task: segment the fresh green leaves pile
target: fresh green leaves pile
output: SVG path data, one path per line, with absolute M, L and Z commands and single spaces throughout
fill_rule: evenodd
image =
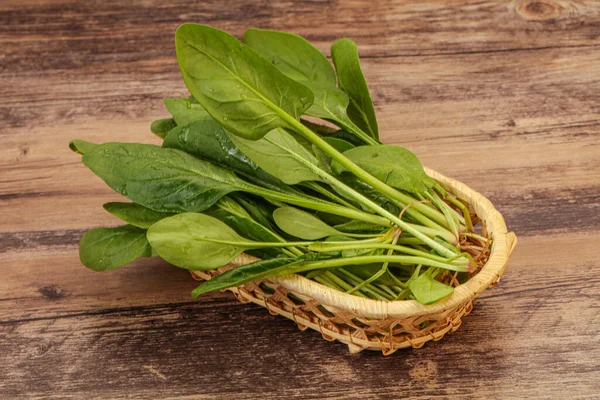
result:
M 336 40 L 331 50 L 334 68 L 323 54 L 302 38 L 285 32 L 252 29 L 246 32 L 243 43 L 225 32 L 204 25 L 184 24 L 175 32 L 177 58 L 190 98 L 164 100 L 171 117 L 151 123 L 152 132 L 164 139 L 162 146 L 131 143 L 95 144 L 74 139 L 69 146 L 82 155 L 83 163 L 115 190 L 128 198 L 133 203 L 108 203 L 103 208 L 127 224 L 121 227 L 92 229 L 83 236 L 80 245 L 81 263 L 99 272 L 123 266 L 140 257 L 159 256 L 178 267 L 190 270 L 209 270 L 223 267 L 243 252 L 259 257 L 258 261 L 228 271 L 200 285 L 192 295 L 237 286 L 253 280 L 298 273 L 332 288 L 358 296 L 382 300 L 413 299 L 428 305 L 450 294 L 454 289 L 440 280 L 450 272 L 463 281 L 476 266 L 477 246 L 463 246 L 469 239 L 482 246 L 488 241 L 475 233 L 467 207 L 426 175 L 417 157 L 404 148 L 380 143 L 374 108 L 360 65 L 356 45 L 349 39 Z

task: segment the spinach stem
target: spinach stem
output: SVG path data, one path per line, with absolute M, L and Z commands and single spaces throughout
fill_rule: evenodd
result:
M 351 288 L 354 283 L 354 281 L 350 279 L 346 276 L 343 276 L 341 269 L 337 270 L 335 269 L 331 271 L 326 270 L 326 272 L 328 272 L 335 276 L 344 283 L 343 287 L 345 292 L 348 288 Z M 362 293 L 364 292 L 359 292 L 354 295 L 365 298 L 370 298 L 369 294 L 368 292 Z
M 346 293 L 351 294 L 355 292 L 356 291 L 360 290 L 365 286 L 370 283 L 373 282 L 383 275 L 387 270 L 387 266 L 382 268 L 376 273 L 371 276 L 366 280 L 364 280 L 355 286 L 350 288 L 349 290 L 346 290 Z
M 389 294 L 390 294 L 392 300 L 396 295 L 396 293 L 389 287 L 385 285 L 381 284 L 376 284 L 375 286 L 388 293 Z
M 400 237 L 398 241 L 398 244 L 412 245 L 416 246 L 425 244 L 423 241 L 417 238 L 413 237 L 409 237 L 403 236 L 405 237 Z
M 378 234 L 370 234 L 352 233 L 342 232 L 343 234 L 343 236 L 345 236 L 353 238 L 375 238 L 381 236 Z
M 371 145 L 375 145 L 382 144 L 378 141 L 365 133 L 349 119 L 341 120 L 337 119 L 336 121 L 341 127 L 354 134 L 367 144 Z
M 358 210 L 359 209 L 349 202 L 333 193 L 315 182 L 302 182 L 301 185 L 323 195 L 324 196 L 337 203 L 354 210 Z
M 431 238 L 440 237 L 444 239 L 447 243 L 453 243 L 457 242 L 457 236 L 454 235 L 446 230 L 442 230 L 431 228 L 424 226 L 408 223 L 407 223 L 415 229 L 426 235 Z
M 447 204 L 440 199 L 435 192 L 429 193 L 431 192 L 425 192 L 424 195 L 432 201 L 442 212 L 446 218 L 449 227 L 451 231 L 457 239 L 459 236 L 459 231 L 454 217 L 449 210 L 451 208 Z
M 405 254 L 413 255 L 430 259 L 435 261 L 444 262 L 451 262 L 463 260 L 460 262 L 456 262 L 457 265 L 462 265 L 467 266 L 469 260 L 462 257 L 459 258 L 455 255 L 452 260 L 406 246 L 376 242 L 372 243 L 339 242 L 315 242 L 311 245 L 309 245 L 309 250 L 316 251 L 338 251 L 356 249 L 388 249 L 392 252 L 395 251 Z
M 425 226 L 433 229 L 444 230 L 448 228 L 437 223 L 433 220 L 427 217 L 422 213 L 415 209 L 411 209 L 412 206 L 416 208 L 416 204 L 425 205 L 430 209 L 436 212 L 438 211 L 426 204 L 430 203 L 424 203 L 419 201 L 415 199 L 413 202 L 406 204 L 394 199 L 390 199 L 391 202 L 402 209 L 407 208 L 406 213 L 419 222 Z
M 285 248 L 281 250 L 283 253 L 290 257 L 300 256 L 302 254 L 300 251 L 300 254 L 297 254 Z
M 370 283 L 366 283 L 360 290 L 370 295 L 374 298 L 378 300 L 391 300 L 392 298 L 387 295 L 386 292 L 378 288 Z M 355 286 L 361 284 L 364 280 L 343 268 L 340 268 L 336 270 L 345 275 L 348 280 Z
M 250 184 L 248 184 L 247 190 L 254 194 L 265 197 L 270 200 L 273 200 L 315 210 L 345 217 L 382 226 L 389 227 L 390 225 L 388 220 L 379 216 L 367 213 L 362 211 L 350 209 L 339 205 L 319 200 L 318 201 L 290 195 L 274 191 Z
M 466 227 L 470 233 L 475 231 L 470 215 L 470 212 L 467 206 L 457 199 L 452 196 L 446 196 L 446 199 L 459 208 L 462 212 Z
M 486 243 L 489 242 L 489 239 L 480 235 L 474 233 L 468 232 L 467 232 L 463 234 L 466 236 L 471 237 L 472 237 L 480 240 Z
M 339 291 L 344 291 L 339 286 L 329 280 L 329 279 L 322 275 L 321 275 L 313 277 L 314 281 L 315 280 L 319 283 L 323 284 L 323 285 Z
M 352 287 L 352 286 L 332 272 L 333 271 L 325 271 L 323 275 L 339 286 L 345 291 Z
M 388 271 L 389 262 L 387 261 L 383 263 L 382 268 L 368 279 L 362 282 L 346 293 L 351 293 L 376 280 Z M 391 246 L 395 246 L 400 236 L 400 232 L 397 232 L 394 236 L 392 240 Z M 390 248 L 387 253 L 388 256 L 392 255 L 395 249 Z M 403 246 L 397 246 L 400 247 L 405 247 Z M 388 245 L 387 243 L 384 245 Z
M 388 262 L 410 265 L 420 264 L 433 267 L 437 267 L 454 271 L 463 272 L 468 272 L 468 267 L 432 260 L 427 258 L 415 256 L 387 255 L 372 255 L 370 256 L 360 256 L 348 258 L 340 258 L 324 260 L 302 262 L 298 264 L 297 268 L 294 272 L 301 272 L 313 269 L 339 267 L 351 265 L 362 265 L 367 264 Z

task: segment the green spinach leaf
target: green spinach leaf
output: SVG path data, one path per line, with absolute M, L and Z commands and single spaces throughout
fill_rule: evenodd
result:
M 393 145 L 376 145 L 372 146 L 364 146 L 351 149 L 342 154 L 363 169 L 381 181 L 393 187 L 413 193 L 422 193 L 434 186 L 434 181 L 428 177 L 417 157 L 410 151 L 401 147 Z M 335 161 L 332 164 L 332 169 L 337 174 L 347 171 L 342 165 Z
M 272 214 L 275 208 L 269 202 L 259 198 L 257 196 L 253 196 L 246 193 L 233 193 L 231 196 L 249 213 L 252 219 L 271 230 L 274 228 Z
M 132 225 L 140 228 L 147 229 L 156 222 L 162 219 L 174 215 L 171 213 L 159 212 L 135 203 L 114 202 L 110 202 L 103 205 L 103 208 L 108 212 L 118 218 Z
M 431 304 L 449 295 L 453 292 L 454 288 L 446 285 L 434 279 L 427 273 L 423 273 L 413 280 L 409 280 L 409 288 L 419 303 L 427 305 L 427 304 Z
M 356 136 L 344 130 L 338 130 L 324 137 L 330 138 L 339 139 L 346 141 L 350 143 L 356 147 L 363 146 L 365 145 L 365 143 L 356 138 Z
M 375 139 L 379 138 L 377 121 L 373 104 L 366 81 L 362 72 L 360 65 L 357 46 L 351 39 L 339 39 L 331 47 L 332 58 L 337 72 L 339 86 L 350 96 L 350 102 L 347 112 L 351 120 L 361 129 L 366 132 Z
M 173 98 L 168 98 L 164 100 L 165 106 L 172 116 L 177 126 L 184 126 L 193 122 L 212 118 L 200 104 L 192 102 L 191 100 L 183 98 L 179 99 Z
M 175 149 L 169 149 L 151 145 L 130 143 L 105 143 L 84 154 L 82 159 L 84 164 L 112 188 L 137 203 L 156 211 L 171 212 L 183 212 L 187 211 L 198 212 L 205 210 L 226 194 L 238 190 L 247 190 L 250 185 L 239 179 L 231 172 Z
M 351 219 L 333 214 L 328 213 L 320 211 L 318 211 L 314 213 L 318 218 L 324 222 L 329 225 L 338 225 L 346 223 L 351 221 Z
M 345 140 L 333 137 L 326 137 L 328 136 L 322 138 L 324 140 L 338 151 L 342 153 L 348 150 L 355 148 L 356 146 L 349 142 Z
M 274 211 L 273 216 L 277 226 L 285 232 L 293 236 L 303 239 L 314 240 L 329 236 L 345 234 L 331 227 L 313 215 L 309 213 L 293 207 L 282 207 Z
M 377 249 L 359 248 L 355 248 L 357 249 L 345 249 L 341 251 L 342 257 L 347 258 L 360 256 L 364 256 L 373 255 L 379 252 L 378 251 Z
M 230 215 L 224 217 L 224 222 L 242 236 L 255 241 L 264 242 L 283 242 L 283 240 L 274 233 L 251 219 Z M 261 249 L 248 249 L 245 252 L 256 257 L 265 259 L 279 257 L 285 254 L 282 250 L 284 248 L 263 248 Z
M 245 217 L 239 214 L 233 214 L 222 208 L 215 207 L 203 212 L 205 214 L 218 219 L 226 224 L 237 232 L 237 233 L 245 238 L 261 242 L 282 242 L 283 240 L 272 231 L 251 219 L 250 216 Z M 263 249 L 246 250 L 245 252 L 251 255 L 261 258 L 273 258 L 283 255 L 282 248 L 267 248 Z
M 388 197 L 362 181 L 353 174 L 344 172 L 337 178 L 350 187 L 359 192 L 394 215 L 398 215 L 401 211 L 399 207 L 392 203 Z M 343 196 L 343 193 L 339 194 Z
M 244 37 L 244 42 L 259 54 L 273 64 L 282 72 L 289 77 L 297 81 L 306 81 L 335 86 L 336 84 L 336 76 L 333 68 L 325 56 L 302 37 L 289 33 L 272 30 L 263 30 L 254 28 L 246 31 Z
M 160 257 L 173 264 L 184 269 L 197 270 L 215 269 L 227 264 L 240 254 L 246 250 L 261 247 L 257 243 L 242 237 L 226 224 L 211 216 L 195 213 L 183 213 L 159 221 L 150 228 L 147 233 L 148 240 Z
M 333 67 L 321 52 L 300 36 L 284 32 L 270 30 L 250 29 L 245 34 L 244 39 L 245 43 L 274 65 L 284 74 L 309 88 L 314 95 L 314 100 L 310 108 L 306 111 L 306 115 L 327 119 L 337 123 L 369 143 L 369 137 L 363 138 L 365 134 L 353 123 L 346 113 L 349 103 L 349 98 L 347 94 L 336 86 L 336 76 Z
M 259 279 L 264 275 L 268 274 L 272 271 L 293 263 L 298 259 L 296 258 L 273 258 L 275 259 L 260 260 L 225 272 L 199 285 L 192 293 L 193 298 L 197 299 L 201 294 L 231 287 L 239 286 L 250 281 Z
M 114 269 L 130 263 L 136 259 L 142 257 L 148 257 L 152 256 L 152 250 L 146 238 L 145 230 L 130 225 L 126 225 L 115 228 L 99 228 L 93 229 L 85 233 L 80 241 L 79 250 L 80 257 L 82 264 L 91 269 L 97 271 L 105 271 Z
M 387 229 L 379 225 L 373 224 L 366 222 L 353 220 L 343 224 L 335 225 L 334 228 L 340 231 L 350 233 L 366 233 L 364 232 L 373 233 L 379 233 L 383 232 Z
M 192 293 L 193 297 L 196 298 L 201 294 L 208 292 L 241 285 L 250 281 L 302 272 L 310 269 L 305 266 L 312 261 L 317 262 L 321 260 L 326 260 L 339 257 L 339 252 L 334 253 L 308 253 L 296 258 L 277 258 L 269 260 L 262 260 L 241 266 L 223 273 L 199 285 Z
M 200 158 L 230 169 L 246 180 L 266 188 L 296 195 L 297 191 L 291 188 L 283 182 L 261 168 L 241 151 L 232 141 L 226 132 L 216 121 L 210 118 L 193 122 L 188 125 L 179 127 L 168 133 L 162 147 L 179 149 Z
M 91 151 L 98 146 L 97 144 L 89 142 L 82 140 L 72 140 L 69 144 L 70 149 L 75 152 L 81 155 L 85 154 L 87 152 Z
M 164 139 L 169 131 L 177 126 L 176 121 L 172 118 L 167 118 L 165 119 L 161 119 L 153 121 L 150 128 L 151 132 Z
M 178 60 L 184 81 L 192 94 L 211 116 L 230 132 L 248 139 L 258 139 L 276 128 L 289 127 L 288 119 L 298 119 L 312 103 L 314 97 L 309 89 L 287 77 L 274 66 L 251 49 L 229 34 L 209 26 L 194 24 L 183 24 L 178 28 L 175 39 Z
M 231 197 L 231 194 L 220 199 L 215 205 L 215 207 L 220 209 L 230 214 L 244 218 L 251 219 L 252 218 L 245 208 L 241 206 L 238 202 Z
M 311 169 L 296 159 L 294 155 L 304 159 L 314 165 L 318 165 L 318 159 L 294 139 L 294 137 L 282 129 L 276 129 L 266 134 L 261 140 L 249 140 L 230 134 L 230 138 L 241 151 L 260 167 L 270 174 L 276 177 L 285 183 L 291 185 L 306 181 L 316 181 L 320 180 L 319 176 L 314 173 Z

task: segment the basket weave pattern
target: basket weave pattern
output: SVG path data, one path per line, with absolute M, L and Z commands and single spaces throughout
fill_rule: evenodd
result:
M 281 315 L 294 321 L 302 331 L 310 328 L 320 332 L 325 339 L 330 341 L 337 340 L 348 345 L 350 352 L 355 353 L 365 350 L 380 350 L 387 356 L 399 349 L 408 347 L 419 348 L 427 341 L 440 339 L 447 333 L 453 332 L 460 327 L 462 318 L 472 310 L 474 300 L 484 289 L 497 283 L 505 268 L 511 251 L 516 243 L 516 235 L 507 232 L 503 217 L 486 198 L 459 182 L 426 168 L 427 173 L 449 191 L 471 204 L 479 218 L 484 222 L 489 235 L 493 240 L 490 257 L 480 272 L 464 284 L 458 286 L 450 296 L 432 305 L 423 305 L 413 300 L 389 301 L 373 300 L 351 295 L 334 290 L 298 275 L 293 275 L 251 282 L 239 287 L 229 289 L 239 301 L 256 303 L 266 308 L 272 315 Z M 229 269 L 256 260 L 249 255 L 243 254 L 229 265 L 215 271 L 193 271 L 192 276 L 199 280 L 209 279 Z

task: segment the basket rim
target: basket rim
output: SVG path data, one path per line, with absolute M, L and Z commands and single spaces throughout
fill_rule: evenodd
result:
M 426 173 L 441 184 L 445 189 L 471 204 L 479 217 L 486 222 L 487 231 L 493 238 L 492 248 L 488 261 L 476 275 L 463 284 L 456 287 L 452 294 L 442 300 L 430 305 L 424 305 L 414 300 L 377 300 L 359 297 L 332 289 L 299 275 L 289 275 L 266 280 L 280 285 L 293 292 L 307 296 L 325 306 L 335 307 L 339 311 L 345 310 L 367 318 L 404 318 L 432 314 L 439 314 L 471 301 L 485 289 L 498 280 L 505 270 L 509 256 L 516 243 L 516 237 L 513 232 L 508 232 L 503 216 L 495 208 L 489 200 L 463 183 L 443 175 L 429 168 L 425 168 Z M 250 256 L 243 254 L 230 264 L 246 264 Z

